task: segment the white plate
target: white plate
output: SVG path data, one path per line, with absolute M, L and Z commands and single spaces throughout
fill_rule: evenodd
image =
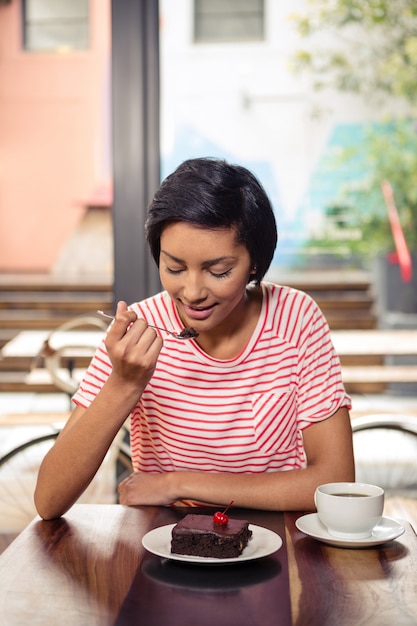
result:
M 331 545 L 350 548 L 375 546 L 395 539 L 404 533 L 405 529 L 398 521 L 388 517 L 382 517 L 381 521 L 374 529 L 371 536 L 363 539 L 344 539 L 336 538 L 329 534 L 326 528 L 320 521 L 316 512 L 302 516 L 296 520 L 296 525 L 298 529 L 309 536 Z
M 252 537 L 248 544 L 239 557 L 225 559 L 206 557 L 199 557 L 187 555 L 182 555 L 171 553 L 171 532 L 175 524 L 168 525 L 156 528 L 149 532 L 143 537 L 142 542 L 143 546 L 150 552 L 161 557 L 173 560 L 203 564 L 220 564 L 240 562 L 261 558 L 269 555 L 278 550 L 282 545 L 282 540 L 280 536 L 271 530 L 255 525 L 249 525 L 249 529 L 252 530 Z

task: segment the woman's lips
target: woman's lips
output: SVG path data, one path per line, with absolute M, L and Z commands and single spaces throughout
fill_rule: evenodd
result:
M 184 312 L 188 318 L 196 320 L 204 320 L 208 318 L 211 314 L 215 307 L 214 305 L 210 307 L 200 308 L 194 308 L 186 305 L 182 302 Z

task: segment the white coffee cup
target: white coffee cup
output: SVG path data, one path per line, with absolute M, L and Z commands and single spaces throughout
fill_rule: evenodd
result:
M 384 490 L 379 486 L 362 483 L 350 482 L 336 482 L 322 485 L 316 489 L 314 497 L 319 519 L 327 528 L 329 534 L 337 538 L 360 539 L 371 536 L 373 528 L 378 524 L 382 516 L 384 505 Z

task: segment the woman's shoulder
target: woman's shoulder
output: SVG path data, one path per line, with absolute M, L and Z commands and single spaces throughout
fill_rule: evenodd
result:
M 291 286 L 265 281 L 262 284 L 264 293 L 271 301 L 282 305 L 286 303 L 291 306 L 297 305 L 300 306 L 305 305 L 309 306 L 313 305 L 317 306 L 315 302 L 311 296 L 305 292 Z
M 327 323 L 323 314 L 318 305 L 311 296 L 304 292 L 290 286 L 282 285 L 275 283 L 263 283 L 265 306 L 264 308 L 266 316 L 270 321 L 271 327 L 275 329 L 280 336 L 288 334 L 292 337 L 297 333 L 302 333 L 304 328 L 312 328 L 316 327 L 323 328 L 323 333 L 327 326 Z

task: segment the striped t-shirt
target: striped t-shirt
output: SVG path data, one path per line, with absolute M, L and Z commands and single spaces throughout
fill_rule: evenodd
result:
M 131 415 L 131 444 L 134 469 L 138 471 L 159 472 L 180 470 L 253 473 L 291 469 L 305 466 L 306 462 L 301 432 L 312 423 L 328 418 L 341 406 L 351 407 L 343 386 L 339 359 L 332 345 L 327 322 L 315 302 L 303 292 L 287 287 L 262 282 L 263 304 L 257 325 L 247 345 L 237 357 L 227 360 L 221 360 L 211 357 L 201 350 L 195 341 L 179 341 L 166 335 L 154 374 Z M 139 315 L 153 325 L 180 330 L 182 326 L 173 302 L 165 291 L 130 307 Z M 103 343 L 98 349 L 74 398 L 74 403 L 88 407 L 111 372 L 111 363 Z

